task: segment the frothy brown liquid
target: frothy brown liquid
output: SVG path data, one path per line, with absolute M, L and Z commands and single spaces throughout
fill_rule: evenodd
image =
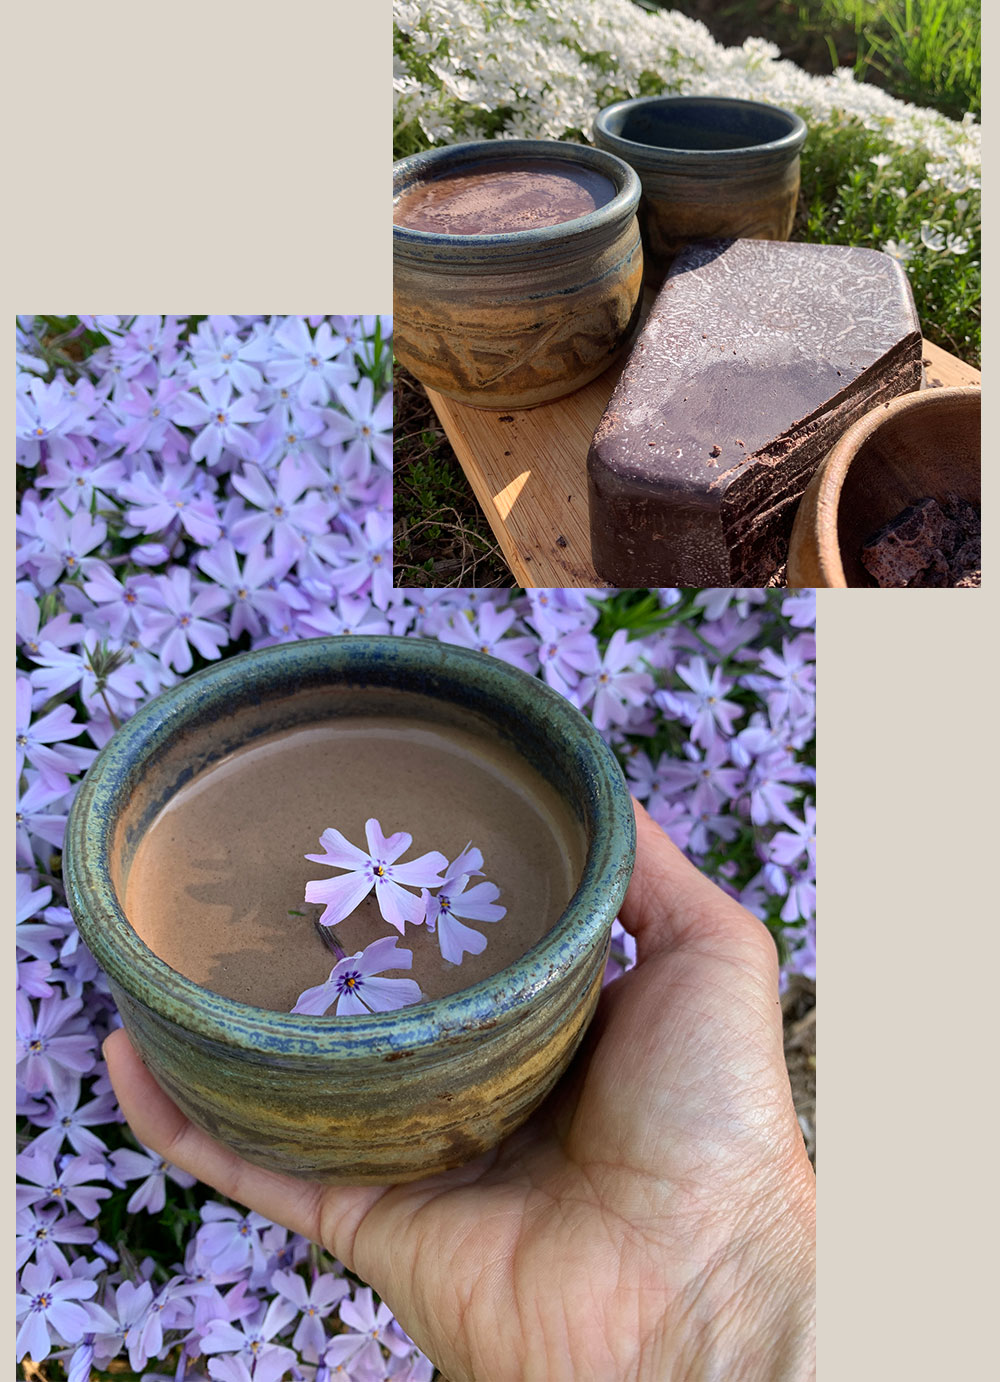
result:
M 437 940 L 424 926 L 408 926 L 398 945 L 413 951 L 412 970 L 386 971 L 388 977 L 413 977 L 429 999 L 467 987 L 518 959 L 548 931 L 564 910 L 582 874 L 584 838 L 552 787 L 507 748 L 468 731 L 389 717 L 360 717 L 277 733 L 229 756 L 180 790 L 157 816 L 139 844 L 125 887 L 125 913 L 143 941 L 168 964 L 204 987 L 254 1006 L 289 1011 L 303 989 L 325 981 L 336 960 L 313 929 L 323 908 L 303 902 L 306 881 L 342 875 L 302 856 L 322 852 L 318 837 L 331 826 L 367 852 L 363 824 L 373 815 L 387 835 L 404 829 L 414 836 L 400 863 L 436 848 L 453 860 L 469 841 L 484 853 L 484 878 L 499 885 L 507 916 L 497 923 L 466 922 L 487 936 L 486 950 L 456 966 L 442 959 Z M 331 932 L 350 955 L 382 936 L 399 934 L 381 918 L 373 894 Z
M 455 235 L 473 235 L 522 231 L 564 222 L 583 216 L 612 200 L 617 192 L 612 180 L 588 168 L 532 160 L 512 161 L 499 166 L 494 164 L 474 166 L 465 172 L 444 175 L 406 190 L 394 208 L 394 221 L 411 229 Z

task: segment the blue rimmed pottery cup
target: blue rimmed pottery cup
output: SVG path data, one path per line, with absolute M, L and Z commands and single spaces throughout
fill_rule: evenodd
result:
M 642 278 L 642 246 L 636 214 L 640 193 L 639 178 L 625 162 L 600 150 L 561 141 L 494 140 L 444 147 L 415 155 L 394 164 L 394 208 L 410 189 L 445 175 L 532 161 L 594 171 L 609 179 L 615 188 L 612 199 L 588 213 L 562 223 L 503 233 L 445 235 L 393 223 L 394 350 L 398 359 L 426 386 L 472 406 L 501 409 L 533 407 L 571 393 L 596 377 L 625 353 L 638 325 Z
M 727 237 L 787 240 L 792 230 L 800 182 L 800 153 L 808 129 L 796 113 L 761 102 L 713 96 L 654 96 L 618 102 L 602 110 L 594 120 L 593 137 L 596 145 L 626 161 L 638 173 L 642 186 L 639 217 L 644 247 L 647 285 L 658 286 L 679 250 L 693 240 Z
M 243 654 L 210 666 L 150 701 L 115 734 L 92 765 L 74 802 L 67 828 L 64 866 L 69 902 L 83 938 L 108 976 L 126 1030 L 159 1083 L 194 1122 L 256 1164 L 326 1182 L 389 1183 L 435 1173 L 481 1154 L 523 1121 L 551 1089 L 579 1044 L 597 1002 L 614 919 L 629 881 L 634 855 L 634 825 L 627 787 L 614 756 L 586 718 L 544 683 L 492 657 L 425 639 L 352 636 L 296 642 Z M 579 884 L 559 922 L 516 963 L 466 990 L 398 1011 L 347 1017 L 294 1015 L 249 1006 L 211 992 L 172 969 L 140 940 L 121 906 L 129 867 L 144 832 L 171 797 L 197 774 L 260 736 L 342 716 L 401 713 L 443 723 L 474 724 L 524 758 L 557 788 L 579 826 L 585 861 Z

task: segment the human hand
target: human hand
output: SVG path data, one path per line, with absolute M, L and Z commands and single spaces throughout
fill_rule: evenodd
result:
M 812 1377 L 814 1180 L 794 1113 L 784 1061 L 775 946 L 763 925 L 700 874 L 637 804 L 637 864 L 619 919 L 637 940 L 637 966 L 603 991 L 595 1020 L 568 1073 L 540 1109 L 497 1149 L 464 1166 L 429 1179 L 391 1187 L 323 1187 L 253 1167 L 191 1124 L 156 1084 L 121 1030 L 104 1044 L 110 1074 L 125 1115 L 139 1140 L 217 1190 L 322 1245 L 382 1295 L 404 1328 L 452 1382 L 666 1379 L 782 1382 Z

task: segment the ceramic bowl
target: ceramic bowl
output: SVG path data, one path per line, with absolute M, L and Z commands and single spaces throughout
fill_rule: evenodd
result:
M 905 394 L 870 411 L 846 431 L 819 466 L 800 503 L 791 534 L 787 574 L 789 586 L 868 587 L 876 584 L 860 560 L 862 547 L 891 519 L 923 498 L 932 497 L 942 502 L 951 494 L 976 505 L 980 504 L 981 390 L 977 387 L 946 387 Z
M 626 161 L 639 175 L 643 189 L 639 210 L 648 286 L 659 286 L 678 250 L 695 239 L 713 238 L 788 239 L 792 228 L 800 183 L 799 156 L 807 130 L 801 117 L 779 107 L 748 100 L 708 96 L 653 96 L 618 102 L 599 112 L 592 131 L 596 145 Z
M 481 1154 L 525 1119 L 563 1072 L 596 1008 L 612 924 L 628 883 L 634 855 L 634 823 L 626 784 L 614 756 L 588 721 L 550 687 L 497 659 L 425 639 L 353 636 L 296 642 L 239 655 L 199 672 L 149 702 L 115 734 L 92 765 L 74 802 L 67 828 L 64 865 L 69 902 L 83 938 L 108 976 L 125 1027 L 158 1082 L 195 1123 L 254 1163 L 325 1182 L 391 1183 L 437 1172 Z M 350 1017 L 296 1015 L 257 1008 L 214 994 L 172 969 L 141 942 L 122 908 L 125 879 L 142 834 L 169 799 L 196 774 L 260 735 L 343 715 L 399 712 L 401 696 L 408 715 L 476 725 L 527 760 L 558 789 L 580 829 L 585 862 L 577 890 L 557 924 L 516 963 L 470 988 L 398 1011 Z
M 588 147 L 556 141 L 494 140 L 439 148 L 407 158 L 394 166 L 394 204 L 415 186 L 450 173 L 492 169 L 523 160 L 595 171 L 612 180 L 614 198 L 590 213 L 559 224 L 497 234 L 438 234 L 393 223 L 394 352 L 400 360 L 425 386 L 473 406 L 498 409 L 531 407 L 566 395 L 590 382 L 625 352 L 638 325 L 642 278 L 642 249 L 636 213 L 641 188 L 635 172 L 615 156 Z

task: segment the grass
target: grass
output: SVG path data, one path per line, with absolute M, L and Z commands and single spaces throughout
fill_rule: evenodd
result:
M 638 0 L 646 8 L 670 8 L 702 21 L 720 42 L 737 45 L 750 33 L 776 43 L 784 56 L 813 73 L 829 73 L 839 66 L 850 68 L 857 79 L 873 82 L 900 98 L 960 120 L 967 110 L 981 116 L 981 6 L 974 0 L 771 0 L 770 4 L 749 0 Z
M 421 385 L 398 362 L 395 369 L 393 458 L 394 584 L 398 587 L 509 587 L 514 580 Z

